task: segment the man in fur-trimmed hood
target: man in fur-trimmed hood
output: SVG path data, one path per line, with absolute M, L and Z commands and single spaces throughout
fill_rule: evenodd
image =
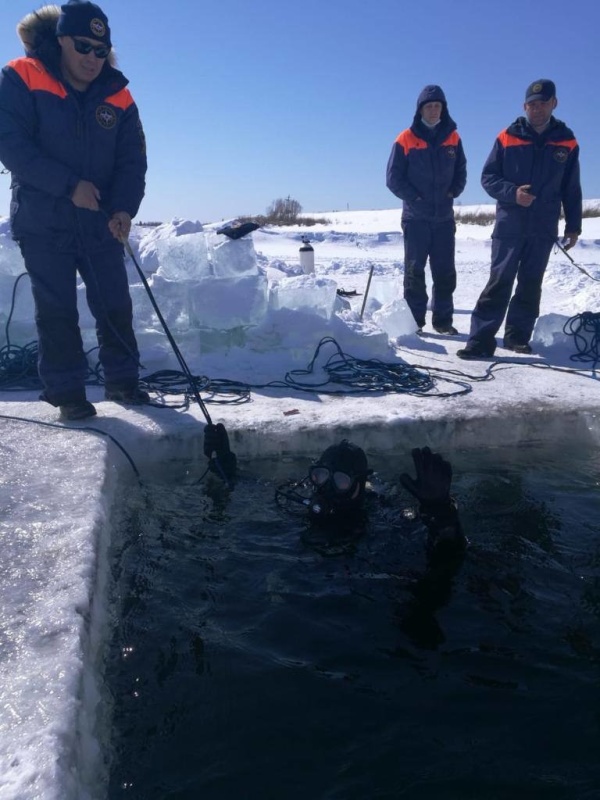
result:
M 60 55 L 60 47 L 57 37 L 57 26 L 61 17 L 64 26 L 69 17 L 61 9 L 60 5 L 48 4 L 28 14 L 17 24 L 17 33 L 23 44 L 27 55 L 33 57 L 37 57 L 44 61 L 55 61 Z M 104 43 L 111 46 L 110 37 L 110 30 L 106 16 L 99 7 L 90 2 L 78 2 L 66 4 L 74 9 L 78 6 L 88 9 L 93 20 L 93 10 L 98 10 L 101 21 L 105 20 L 106 30 L 104 37 Z M 107 57 L 106 62 L 114 68 L 116 61 L 112 48 Z M 94 34 L 98 36 L 98 28 Z
M 0 74 L 0 159 L 12 174 L 11 224 L 13 237 L 19 244 L 32 285 L 39 342 L 39 372 L 44 388 L 42 398 L 61 409 L 62 418 L 72 420 L 94 415 L 97 410 L 86 400 L 85 381 L 88 370 L 79 329 L 75 287 L 78 272 L 85 284 L 88 303 L 97 323 L 100 362 L 104 372 L 107 399 L 132 404 L 147 402 L 149 396 L 138 388 L 139 355 L 133 330 L 132 309 L 124 263 L 123 244 L 144 195 L 146 167 L 145 141 L 139 115 L 123 74 L 115 68 L 109 22 L 101 7 L 86 0 L 70 0 L 62 6 L 47 5 L 27 15 L 16 27 L 27 54 L 10 62 Z

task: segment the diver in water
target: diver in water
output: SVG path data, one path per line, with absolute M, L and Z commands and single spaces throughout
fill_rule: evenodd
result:
M 402 473 L 400 483 L 419 503 L 418 516 L 426 528 L 426 569 L 414 580 L 400 593 L 394 613 L 395 624 L 418 648 L 435 650 L 445 641 L 445 635 L 437 619 L 437 612 L 450 602 L 454 579 L 462 564 L 467 546 L 467 540 L 462 530 L 456 504 L 451 495 L 452 467 L 442 456 L 425 447 L 412 449 L 415 477 Z M 290 482 L 277 489 L 277 500 L 284 507 L 291 509 L 303 505 L 307 511 L 307 529 L 302 537 L 306 544 L 326 556 L 348 554 L 356 541 L 366 530 L 370 510 L 379 516 L 396 505 L 395 499 L 373 489 L 368 481 L 371 475 L 366 455 L 360 447 L 345 440 L 325 450 L 317 461 L 310 466 L 307 476 L 300 481 Z M 407 523 L 412 518 L 405 508 L 402 515 Z
M 329 529 L 333 532 L 363 531 L 367 518 L 367 507 L 375 500 L 382 501 L 382 497 L 367 487 L 367 481 L 372 472 L 369 468 L 366 455 L 362 449 L 346 440 L 328 447 L 310 468 L 306 477 L 298 482 L 292 482 L 278 488 L 276 494 L 279 502 L 294 501 L 306 506 L 311 524 Z M 425 446 L 411 451 L 416 473 L 414 478 L 405 473 L 399 477 L 404 488 L 419 501 L 419 516 L 427 528 L 426 553 L 430 563 L 454 557 L 464 552 L 467 541 L 462 531 L 455 501 L 450 495 L 452 475 L 451 464 Z
M 309 469 L 308 480 L 310 491 L 308 510 L 311 521 L 315 523 L 330 523 L 345 518 L 351 518 L 363 511 L 367 479 L 371 473 L 364 450 L 344 439 L 340 444 L 334 445 L 326 449 L 320 457 Z

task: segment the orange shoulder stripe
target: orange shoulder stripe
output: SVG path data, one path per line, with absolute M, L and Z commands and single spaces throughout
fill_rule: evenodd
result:
M 453 131 L 446 139 L 442 144 L 442 146 L 457 146 L 460 141 L 460 137 L 457 131 Z
M 533 141 L 524 139 L 508 134 L 506 129 L 499 134 L 498 139 L 501 144 L 505 147 L 531 145 Z
M 127 88 L 123 88 L 114 94 L 106 98 L 105 97 L 105 102 L 124 110 L 125 110 L 134 104 L 133 97 Z
M 9 62 L 7 66 L 13 69 L 21 78 L 30 91 L 45 91 L 63 98 L 67 96 L 66 88 L 57 79 L 50 75 L 38 60 L 28 57 L 23 57 Z
M 578 146 L 576 139 L 571 139 L 560 141 L 551 141 L 547 142 L 548 145 L 565 147 L 571 150 Z
M 397 136 L 396 142 L 403 147 L 405 155 L 408 155 L 409 151 L 415 149 L 426 149 L 428 146 L 426 142 L 415 135 L 410 129 L 407 129 Z

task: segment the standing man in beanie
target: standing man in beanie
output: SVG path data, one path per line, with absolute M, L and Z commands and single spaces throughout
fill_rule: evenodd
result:
M 579 148 L 573 132 L 552 114 L 557 104 L 555 84 L 551 80 L 541 79 L 532 83 L 526 90 L 524 108 L 525 114 L 499 134 L 483 169 L 482 186 L 497 202 L 495 227 L 492 236 L 492 253 L 490 277 L 472 313 L 470 335 L 466 347 L 456 354 L 463 359 L 474 359 L 493 356 L 496 346 L 495 336 L 506 316 L 503 344 L 506 349 L 527 355 L 533 351 L 529 343 L 539 311 L 542 282 L 552 248 L 558 237 L 558 224 L 562 205 L 565 216 L 564 250 L 575 246 L 581 232 L 582 204 L 579 163 Z M 518 286 L 511 299 L 515 277 Z
M 122 73 L 115 69 L 108 19 L 99 6 L 84 0 L 71 0 L 60 7 L 48 5 L 22 19 L 17 28 L 27 55 L 10 62 L 0 75 L 0 159 L 12 174 L 11 227 L 31 279 L 39 343 L 39 372 L 44 388 L 41 398 L 60 408 L 62 419 L 73 420 L 93 416 L 97 411 L 86 398 L 85 381 L 88 369 L 78 322 L 76 282 L 78 272 L 86 285 L 87 302 L 95 318 L 100 360 L 104 373 L 106 398 L 119 403 L 141 405 L 150 399 L 138 384 L 139 355 L 132 323 L 132 307 L 124 261 L 123 241 L 127 236 L 144 194 L 146 166 L 145 140 L 137 109 Z
M 433 281 L 432 304 L 432 325 L 438 333 L 453 335 L 458 334 L 453 325 L 453 293 L 456 287 L 455 254 L 455 225 L 452 201 L 461 194 L 466 185 L 466 160 L 461 140 L 454 121 L 450 118 L 444 93 L 438 85 L 427 85 L 418 97 L 416 113 L 412 125 L 397 136 L 387 166 L 387 186 L 394 195 L 403 200 L 402 225 L 404 236 L 404 297 L 413 315 L 420 333 L 425 324 L 428 299 L 425 277 L 425 268 L 428 257 Z

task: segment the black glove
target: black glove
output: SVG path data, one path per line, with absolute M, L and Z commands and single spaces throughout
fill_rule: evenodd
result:
M 218 425 L 210 424 L 206 425 L 204 429 L 204 453 L 207 458 L 211 458 L 214 452 L 218 449 L 222 435 L 219 430 Z
M 237 460 L 235 454 L 231 451 L 227 432 L 222 422 L 216 425 L 212 424 L 206 424 L 204 431 L 205 436 L 204 441 L 204 453 L 210 460 L 209 469 L 216 474 L 228 481 L 232 481 L 236 474 Z
M 218 455 L 209 462 L 209 470 L 221 478 L 233 488 L 233 481 L 236 476 L 237 466 L 237 459 L 234 453 L 230 451 L 222 455 Z
M 450 463 L 442 458 L 439 454 L 433 453 L 428 447 L 412 449 L 412 455 L 416 472 L 416 479 L 404 473 L 400 476 L 401 484 L 420 502 L 422 509 L 432 510 L 449 507 L 451 503 L 450 492 L 452 477 L 452 468 Z
M 440 563 L 447 564 L 454 558 L 463 554 L 467 546 L 467 540 L 462 531 L 456 506 L 450 495 L 452 472 L 451 464 L 426 447 L 421 449 L 417 448 L 411 451 L 416 471 L 416 480 L 404 473 L 400 477 L 402 485 L 419 500 L 421 517 L 428 529 L 426 548 L 428 559 L 431 565 Z
M 217 229 L 217 234 L 221 234 L 226 236 L 231 239 L 238 239 L 259 228 L 261 226 L 256 223 L 252 222 L 248 222 L 244 223 L 234 223 Z

